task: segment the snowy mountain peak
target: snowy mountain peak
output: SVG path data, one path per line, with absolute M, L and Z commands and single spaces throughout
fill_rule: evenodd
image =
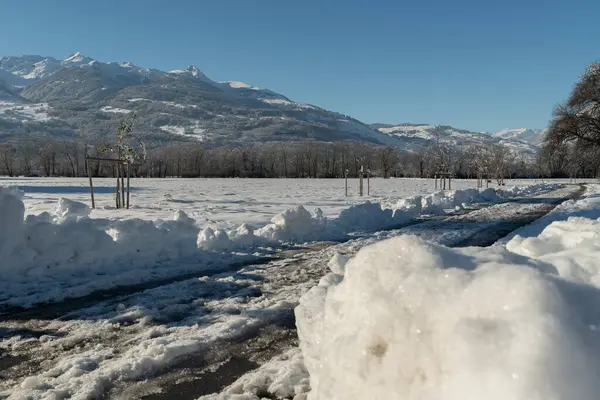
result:
M 61 64 L 65 66 L 89 65 L 93 65 L 96 60 L 93 59 L 89 57 L 83 56 L 80 52 L 76 52 L 64 60 L 63 60 Z
M 185 69 L 175 70 L 169 71 L 169 73 L 174 74 L 188 74 L 196 78 L 207 79 L 208 79 L 196 66 L 192 65 L 190 65 Z
M 119 63 L 119 67 L 120 66 L 124 68 L 136 68 L 136 67 L 133 63 L 129 61 L 127 61 Z
M 76 52 L 67 58 L 63 60 L 64 62 L 69 63 L 79 63 L 83 61 L 84 60 L 84 56 L 79 52 Z
M 194 65 L 190 65 L 186 70 L 188 72 L 193 76 L 196 77 L 203 76 L 202 72 L 195 66 Z

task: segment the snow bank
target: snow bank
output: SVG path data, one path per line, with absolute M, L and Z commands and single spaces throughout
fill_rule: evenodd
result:
M 24 217 L 24 207 L 21 193 L 15 190 L 0 187 L 0 280 L 6 284 L 0 294 L 0 301 L 25 305 L 30 301 L 47 301 L 79 294 L 64 289 L 64 286 L 76 286 L 87 281 L 88 292 L 94 288 L 105 288 L 124 283 L 113 277 L 127 275 L 134 283 L 149 279 L 148 269 L 161 263 L 193 257 L 205 258 L 206 254 L 196 243 L 199 230 L 194 221 L 182 212 L 176 212 L 172 220 L 166 221 L 162 220 L 150 221 L 137 219 L 113 220 L 89 218 L 90 208 L 85 204 L 65 199 L 59 201 L 54 212 Z M 26 301 L 19 296 L 32 297 Z
M 308 398 L 314 400 L 382 398 L 447 400 L 510 399 L 553 399 L 586 400 L 596 398 L 600 387 L 600 270 L 596 257 L 600 252 L 600 219 L 577 216 L 551 222 L 535 237 L 514 236 L 504 247 L 451 249 L 410 236 L 401 236 L 363 248 L 349 261 L 337 254 L 329 263 L 332 272 L 302 297 L 295 311 L 300 344 L 312 388 Z M 600 197 L 571 202 L 559 212 L 582 209 L 580 203 L 588 202 L 587 211 L 600 213 Z M 419 208 L 414 199 L 405 203 L 406 209 Z
M 565 202 L 550 213 L 533 224 L 518 231 L 505 245 L 509 251 L 544 262 L 551 264 L 556 268 L 560 276 L 576 282 L 586 284 L 591 283 L 595 286 L 600 286 L 600 263 L 598 263 L 598 254 L 600 254 L 600 192 L 600 185 L 590 187 L 583 199 Z M 541 226 L 541 232 L 537 233 Z
M 302 206 L 287 210 L 273 217 L 271 223 L 257 230 L 245 224 L 230 232 L 209 227 L 200 229 L 194 220 L 182 211 L 175 211 L 171 220 L 144 220 L 135 218 L 119 220 L 90 218 L 91 210 L 86 204 L 61 198 L 53 212 L 24 216 L 25 210 L 22 199 L 22 192 L 0 186 L 0 279 L 11 284 L 5 292 L 0 294 L 0 302 L 13 302 L 24 293 L 46 301 L 67 296 L 57 282 L 64 286 L 74 286 L 74 277 L 87 284 L 87 289 L 68 296 L 87 294 L 95 289 L 103 289 L 126 283 L 109 277 L 128 275 L 127 282 L 134 283 L 156 278 L 156 274 L 152 275 L 145 273 L 149 268 L 184 259 L 204 260 L 224 253 L 232 256 L 241 253 L 252 253 L 261 247 L 276 247 L 283 243 L 297 243 L 344 238 L 351 233 L 359 231 L 373 231 L 397 226 L 423 214 L 439 214 L 463 204 L 501 198 L 492 189 L 481 191 L 470 189 L 435 193 L 428 196 L 405 199 L 391 209 L 383 209 L 380 203 L 357 204 L 343 210 L 337 218 L 328 220 L 318 207 L 312 214 Z M 556 185 L 537 186 L 525 189 L 531 192 L 553 189 Z M 34 290 L 36 279 L 47 279 L 47 291 L 42 284 Z M 515 189 L 511 195 L 522 193 Z
M 90 208 L 85 204 L 61 198 L 53 215 L 46 213 L 23 220 L 24 208 L 18 192 L 2 189 L 0 201 L 0 276 L 5 277 L 12 274 L 35 275 L 55 274 L 66 272 L 75 273 L 99 270 L 105 273 L 124 264 L 141 264 L 188 256 L 197 250 L 195 243 L 198 230 L 191 219 L 182 219 L 179 213 L 175 221 L 149 221 L 134 219 L 115 221 L 89 218 Z
M 524 196 L 556 189 L 563 185 L 551 184 L 540 184 L 527 187 L 514 187 L 508 190 L 497 191 L 491 188 L 482 190 L 472 189 L 441 191 L 425 196 L 415 196 L 399 200 L 393 208 L 383 208 L 381 203 L 372 203 L 368 201 L 360 204 L 353 205 L 341 211 L 337 218 L 329 220 L 322 216 L 322 211 L 317 208 L 312 216 L 304 207 L 299 206 L 277 215 L 272 219 L 272 223 L 258 230 L 256 234 L 271 242 L 300 242 L 320 240 L 335 240 L 354 232 L 379 230 L 392 228 L 422 215 L 443 215 L 449 210 L 461 209 L 470 204 L 477 203 L 496 202 L 513 197 Z
M 347 263 L 342 283 L 323 284 L 312 289 L 302 298 L 296 314 L 300 344 L 311 379 L 310 399 L 351 399 L 374 398 L 457 400 L 482 399 L 593 399 L 600 388 L 597 377 L 600 372 L 600 338 L 593 327 L 600 326 L 600 312 L 596 311 L 600 292 L 594 287 L 577 292 L 570 282 L 555 277 L 556 270 L 550 265 L 515 255 L 501 248 L 491 250 L 473 249 L 454 250 L 427 243 L 415 237 L 402 236 L 364 248 Z

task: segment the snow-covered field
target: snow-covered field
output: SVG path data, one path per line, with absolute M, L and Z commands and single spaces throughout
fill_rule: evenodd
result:
M 345 184 L 343 179 L 132 179 L 131 210 L 114 210 L 114 179 L 94 179 L 97 207 L 90 215 L 95 218 L 113 218 L 170 219 L 175 210 L 182 210 L 201 225 L 225 229 L 234 229 L 245 222 L 256 229 L 270 222 L 272 217 L 289 208 L 301 205 L 310 210 L 319 207 L 327 218 L 335 217 L 344 209 L 353 204 L 365 201 L 380 202 L 385 206 L 393 205 L 401 198 L 432 193 L 434 189 L 434 181 L 430 179 L 371 179 L 370 196 L 366 196 L 366 179 L 365 184 L 365 198 L 358 197 L 358 179 L 348 180 L 348 191 L 349 197 L 345 197 Z M 91 204 L 88 178 L 0 178 L 0 186 L 15 186 L 24 191 L 26 214 L 38 214 L 44 211 L 52 211 L 60 197 Z M 453 180 L 452 189 L 476 188 L 476 180 Z M 515 180 L 506 182 L 507 188 L 514 185 L 529 185 L 541 182 L 530 180 Z M 496 184 L 490 183 L 490 188 L 498 188 Z M 568 182 L 568 180 L 559 180 L 551 182 Z

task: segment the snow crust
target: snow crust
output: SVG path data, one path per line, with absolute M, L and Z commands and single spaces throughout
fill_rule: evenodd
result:
M 539 222 L 524 228 L 504 245 L 481 248 L 450 249 L 407 234 L 365 247 L 346 263 L 337 256 L 330 263 L 331 273 L 302 297 L 295 311 L 301 350 L 310 378 L 311 391 L 307 399 L 419 399 L 444 400 L 507 399 L 594 399 L 600 389 L 600 335 L 600 270 L 597 259 L 600 249 L 600 198 L 597 186 L 593 186 L 584 199 L 567 202 Z M 411 200 L 404 202 L 418 208 L 418 202 Z

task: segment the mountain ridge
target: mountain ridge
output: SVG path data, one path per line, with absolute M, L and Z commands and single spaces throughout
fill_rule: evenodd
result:
M 213 145 L 274 141 L 299 141 L 310 139 L 321 141 L 356 141 L 382 145 L 393 145 L 410 151 L 432 139 L 424 131 L 433 129 L 449 143 L 457 146 L 463 143 L 503 143 L 508 139 L 448 127 L 414 124 L 365 124 L 347 115 L 308 104 L 297 103 L 284 95 L 237 81 L 213 81 L 194 65 L 183 69 L 167 71 L 140 67 L 130 62 L 102 62 L 77 52 L 62 60 L 36 55 L 0 57 L 0 85 L 6 93 L 13 93 L 12 101 L 3 100 L 0 110 L 0 132 L 4 138 L 30 133 L 57 134 L 68 137 L 89 136 L 102 138 L 112 134 L 124 115 L 137 114 L 138 128 L 147 139 L 158 144 L 168 141 L 199 141 Z M 533 149 L 524 144 L 524 152 L 531 153 Z

